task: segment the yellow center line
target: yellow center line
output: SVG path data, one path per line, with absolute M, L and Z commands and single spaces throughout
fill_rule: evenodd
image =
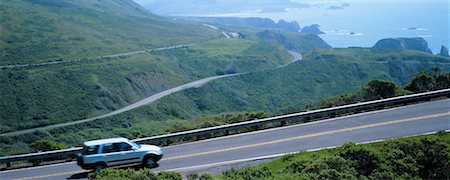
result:
M 446 113 L 443 113 L 423 116 L 405 119 L 378 123 L 364 125 L 353 127 L 333 130 L 316 133 L 304 135 L 288 138 L 264 142 L 240 146 L 221 149 L 203 152 L 193 154 L 183 155 L 171 157 L 164 158 L 160 161 L 166 161 L 178 159 L 198 156 L 211 154 L 224 152 L 229 151 L 239 150 L 249 148 L 279 143 L 302 139 L 314 137 L 333 134 L 343 132 L 356 130 L 368 128 L 381 126 L 399 123 L 421 120 L 440 117 L 446 116 L 450 115 L 450 111 Z
M 370 124 L 358 126 L 327 131 L 316 133 L 298 136 L 289 138 L 281 139 L 265 142 L 252 144 L 241 146 L 215 150 L 186 155 L 175 156 L 173 157 L 164 158 L 160 161 L 166 161 L 185 158 L 198 156 L 211 154 L 229 151 L 231 151 L 249 148 L 279 143 L 285 142 L 302 139 L 320 136 L 333 134 L 337 133 L 350 131 L 368 128 L 381 126 L 399 123 L 403 123 L 408 122 L 428 119 L 449 116 L 450 112 L 435 114 L 417 117 L 391 121 L 379 123 Z M 59 176 L 72 174 L 90 172 L 87 170 L 77 170 L 79 171 L 74 171 L 52 174 L 16 179 L 19 180 L 28 180 L 41 178 L 45 178 Z

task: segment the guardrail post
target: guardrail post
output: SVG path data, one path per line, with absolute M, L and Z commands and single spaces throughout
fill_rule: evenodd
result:
M 7 162 L 6 165 L 7 168 L 10 168 L 11 166 L 11 162 Z

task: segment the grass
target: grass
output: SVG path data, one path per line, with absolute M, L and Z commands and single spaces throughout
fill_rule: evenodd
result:
M 290 111 L 301 111 L 308 104 L 331 96 L 353 92 L 358 90 L 370 80 L 377 79 L 391 81 L 403 88 L 419 70 L 440 67 L 444 73 L 450 71 L 450 59 L 412 51 L 394 51 L 380 52 L 370 49 L 332 49 L 330 50 L 319 50 L 304 54 L 303 60 L 282 68 L 251 73 L 246 75 L 224 79 L 210 83 L 200 88 L 187 90 L 173 95 L 179 99 L 191 99 L 191 101 L 183 103 L 193 107 L 205 107 L 200 111 L 214 113 L 232 111 L 264 111 L 273 114 L 284 113 Z
M 193 48 L 195 50 L 199 49 L 205 52 L 207 57 L 212 57 L 224 55 L 229 54 L 243 54 L 245 50 L 246 50 L 252 46 L 257 45 L 258 43 L 254 41 L 249 40 L 231 39 L 215 39 L 217 40 L 206 41 L 208 42 L 199 43 L 194 45 Z
M 113 1 L 103 2 L 78 0 L 74 1 L 63 0 L 58 3 L 46 1 L 9 0 L 0 2 L 0 19 L 2 23 L 0 65 L 36 63 L 58 60 L 69 60 L 120 53 L 125 52 L 196 42 L 219 37 L 219 33 L 197 24 L 176 21 L 152 15 L 131 0 L 123 1 Z
M 286 160 L 290 159 L 291 162 L 295 159 L 310 159 L 318 156 L 322 156 L 326 155 L 335 154 L 336 148 L 329 149 L 324 149 L 316 151 L 302 152 L 291 154 L 286 155 L 279 158 L 273 161 L 267 163 L 263 163 L 255 167 L 261 167 L 266 166 L 270 167 L 271 172 L 275 173 L 280 171 L 281 169 L 286 168 Z M 444 133 L 443 137 L 435 134 L 427 135 L 422 135 L 407 137 L 395 138 L 380 142 L 376 142 L 365 144 L 357 145 L 359 146 L 371 148 L 381 149 L 386 146 L 399 141 L 417 141 L 425 138 L 432 137 L 432 138 L 437 137 L 445 144 L 450 145 L 450 133 Z
M 66 65 L 54 65 L 42 67 L 15 69 L 5 69 L 1 71 L 0 81 L 2 85 L 0 89 L 2 93 L 1 100 L 2 113 L 1 118 L 3 132 L 18 129 L 24 129 L 96 116 L 125 106 L 146 97 L 171 87 L 202 78 L 217 75 L 268 69 L 273 68 L 289 61 L 290 56 L 284 49 L 270 44 L 260 44 L 246 40 L 214 40 L 215 45 L 222 44 L 222 50 L 220 54 L 214 52 L 210 53 L 211 47 L 204 45 L 170 50 L 109 59 L 74 63 Z M 240 47 L 240 52 L 235 51 L 234 47 Z M 268 52 L 264 48 L 277 50 Z M 227 50 L 228 46 L 232 50 Z
M 450 164 L 448 163 L 450 143 L 450 133 L 441 132 L 437 134 L 397 138 L 381 142 L 358 145 L 351 143 L 347 143 L 337 148 L 308 152 L 303 152 L 286 155 L 267 163 L 262 163 L 253 167 L 249 167 L 238 170 L 230 170 L 215 178 L 218 179 L 228 179 L 232 178 L 239 179 L 247 179 L 258 178 L 269 179 L 273 178 L 282 179 L 290 179 L 295 177 L 303 179 L 305 178 L 320 179 L 326 177 L 333 179 L 340 179 L 344 177 L 350 178 L 356 174 L 360 174 L 358 178 L 404 178 L 416 178 L 420 179 L 435 178 L 448 178 L 448 168 Z M 332 164 L 333 158 L 342 158 L 341 164 Z M 431 164 L 427 164 L 428 160 L 445 167 L 436 167 Z M 292 169 L 295 165 L 302 172 L 293 172 Z M 371 168 L 375 168 L 367 175 L 361 175 Z M 262 172 L 269 175 L 257 177 L 264 174 L 250 173 L 253 172 Z M 333 170 L 338 170 L 337 174 L 326 174 Z M 422 153 L 430 155 L 433 154 L 433 157 L 423 157 Z M 363 163 L 373 163 L 374 167 L 369 166 Z M 326 160 L 325 164 L 319 165 L 322 160 Z M 319 162 L 316 167 L 312 162 Z M 352 154 L 357 152 L 366 154 Z M 369 156 L 374 159 L 371 162 Z M 392 159 L 394 155 L 398 159 Z M 369 159 L 358 159 L 364 157 Z M 412 148 L 416 149 L 407 149 L 407 147 Z M 361 164 L 363 168 L 359 169 Z M 408 159 L 410 161 L 403 161 Z M 314 167 L 315 169 L 309 169 Z M 346 175 L 342 174 L 350 173 Z

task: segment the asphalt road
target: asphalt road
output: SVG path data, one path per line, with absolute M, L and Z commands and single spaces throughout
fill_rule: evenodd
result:
M 156 171 L 167 170 L 181 171 L 201 166 L 206 167 L 213 164 L 236 161 L 241 159 L 254 158 L 300 151 L 341 145 L 346 142 L 365 142 L 419 134 L 441 130 L 450 130 L 450 99 L 425 103 L 391 109 L 336 118 L 309 123 L 241 134 L 172 146 L 164 147 L 165 155 Z M 19 178 L 32 179 L 46 179 L 85 178 L 87 172 L 78 168 L 74 162 L 24 169 L 13 170 L 0 172 L 0 179 L 15 179 Z

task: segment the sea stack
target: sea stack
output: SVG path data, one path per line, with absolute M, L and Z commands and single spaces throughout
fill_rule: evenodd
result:
M 448 48 L 446 46 L 442 45 L 441 48 L 440 53 L 437 55 L 445 57 L 450 57 L 449 55 Z
M 420 37 L 416 37 L 418 38 L 388 38 L 379 40 L 373 47 L 373 48 L 382 49 L 405 49 L 416 50 L 425 52 L 429 53 L 433 52 L 429 49 L 428 44 L 426 40 Z

